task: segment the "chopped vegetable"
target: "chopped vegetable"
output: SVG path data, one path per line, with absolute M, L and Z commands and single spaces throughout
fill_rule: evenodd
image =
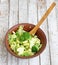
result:
M 29 56 L 33 55 L 33 53 L 29 51 L 24 51 L 22 55 L 23 56 Z
M 14 33 L 9 33 L 8 38 L 10 47 L 12 50 L 13 51 L 18 55 L 21 56 L 31 56 L 38 52 L 42 46 L 43 45 L 39 43 L 41 43 L 39 37 L 38 39 L 36 35 L 30 35 L 28 31 L 27 33 L 24 29 L 23 31 L 23 26 L 19 26 L 18 30 L 16 32 L 12 31 Z
M 40 46 L 37 42 L 36 44 L 32 46 L 32 52 L 38 52 L 41 47 L 41 44 Z

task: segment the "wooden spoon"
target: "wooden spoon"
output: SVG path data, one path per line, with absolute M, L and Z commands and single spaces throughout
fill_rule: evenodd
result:
M 40 26 L 44 21 L 50 13 L 55 6 L 56 4 L 57 3 L 53 2 L 46 12 L 42 17 L 38 23 L 29 33 L 31 34 L 35 34 L 38 29 Z

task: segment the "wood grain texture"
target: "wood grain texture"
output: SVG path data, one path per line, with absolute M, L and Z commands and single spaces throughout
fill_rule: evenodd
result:
M 55 0 L 56 4 L 55 10 L 56 14 L 57 26 L 57 31 L 58 29 L 58 0 Z
M 1 2 L 3 1 L 0 1 L 0 65 L 7 65 L 7 62 L 5 61 L 8 61 L 7 58 L 8 60 L 7 55 L 7 51 L 5 47 L 4 40 L 5 35 L 8 29 L 8 0 L 4 0 L 6 1 Z
M 24 23 L 25 22 L 26 24 L 27 20 L 27 0 L 22 1 L 24 0 L 19 0 L 19 23 Z
M 58 60 L 57 62 L 58 56 L 57 54 L 58 52 L 57 48 L 58 50 L 58 40 L 57 39 L 58 35 L 57 26 L 56 16 L 55 7 L 49 16 L 48 19 L 48 23 L 49 29 L 48 27 L 49 31 L 49 42 L 50 46 L 51 58 L 51 65 L 58 65 Z M 49 3 L 50 4 L 55 0 L 49 0 L 47 3 L 47 9 L 49 7 Z
M 58 12 L 58 0 L 0 0 L 0 65 L 58 65 L 58 14 L 57 16 Z M 4 40 L 5 35 L 8 29 L 9 28 L 18 23 L 31 23 L 36 25 L 37 23 L 48 8 L 52 2 L 56 1 L 54 2 L 56 2 L 56 8 L 53 9 L 53 10 L 43 24 L 40 28 L 45 32 L 47 39 L 47 44 L 46 48 L 42 54 L 41 55 L 31 59 L 20 59 L 13 56 L 9 53 L 7 51 L 5 47 Z
M 24 0 L 19 0 L 19 23 L 27 23 L 27 0 L 22 1 Z M 28 59 L 18 59 L 18 65 L 28 65 Z
M 50 54 L 49 54 L 49 44 L 48 43 L 50 42 L 48 40 L 47 18 L 44 23 L 41 25 L 41 27 L 40 27 L 44 32 L 46 34 L 46 38 L 47 38 L 47 44 L 45 49 L 42 54 L 40 55 L 40 58 L 41 58 L 41 65 L 45 65 L 46 64 L 46 65 L 50 65 Z M 46 1 L 45 0 L 43 1 L 45 3 L 45 5 L 43 4 L 41 5 L 38 4 L 38 20 L 40 20 L 43 14 L 46 12 Z M 38 3 L 40 2 L 40 4 L 42 3 L 39 1 Z M 40 6 L 43 6 L 43 7 L 40 7 Z
M 30 34 L 35 34 L 38 29 L 42 24 L 48 16 L 55 6 L 56 4 L 54 1 L 51 5 L 46 11 L 43 15 L 41 19 L 39 20 L 37 24 L 30 32 Z
M 18 0 L 13 0 L 15 1 L 11 0 L 9 2 L 9 28 L 15 25 L 16 24 L 18 24 Z M 8 53 L 8 65 L 17 65 L 17 58 L 13 56 Z
M 37 19 L 37 13 L 38 15 L 37 10 L 37 0 L 29 0 L 28 5 L 29 9 L 28 10 L 28 23 L 35 24 L 36 25 L 38 20 Z M 36 57 L 29 60 L 29 65 L 40 65 L 40 61 L 39 63 L 40 59 L 39 61 L 39 56 Z

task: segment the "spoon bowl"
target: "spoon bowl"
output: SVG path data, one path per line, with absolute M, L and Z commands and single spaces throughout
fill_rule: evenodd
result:
M 5 41 L 5 45 L 7 49 L 10 53 L 11 54 L 16 57 L 19 58 L 21 58 L 26 59 L 35 57 L 41 54 L 44 50 L 46 46 L 47 42 L 46 36 L 44 32 L 39 28 L 38 29 L 35 35 L 37 35 L 37 36 L 40 40 L 42 45 L 41 49 L 35 54 L 31 56 L 26 56 L 28 57 L 24 56 L 19 56 L 14 52 L 12 50 L 9 45 L 8 36 L 9 33 L 12 33 L 12 31 L 17 31 L 18 27 L 21 25 L 25 26 L 24 27 L 23 29 L 28 32 L 32 30 L 35 26 L 35 25 L 27 23 L 20 23 L 22 24 L 18 24 L 9 29 L 7 33 L 6 32 Z

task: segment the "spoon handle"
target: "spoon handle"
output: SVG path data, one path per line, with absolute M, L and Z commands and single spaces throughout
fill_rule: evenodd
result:
M 57 3 L 53 2 L 46 12 L 42 17 L 38 23 L 29 33 L 31 34 L 35 34 L 38 29 L 40 26 L 44 21 L 50 13 L 56 4 Z

